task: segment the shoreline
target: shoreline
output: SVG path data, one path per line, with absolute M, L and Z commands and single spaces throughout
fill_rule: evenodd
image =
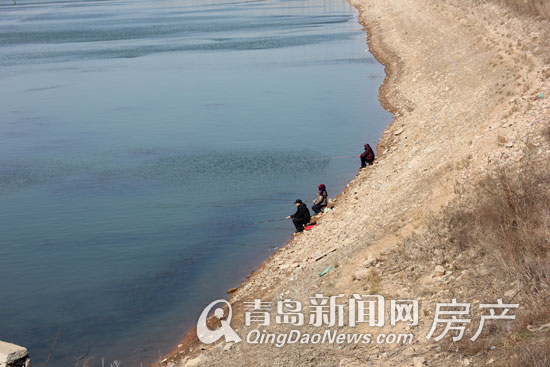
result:
M 385 77 L 379 88 L 378 99 L 382 107 L 393 116 L 391 121 L 384 130 L 380 139 L 376 144 L 377 156 L 375 162 L 379 160 L 384 150 L 388 147 L 384 142 L 384 137 L 395 121 L 395 114 L 400 111 L 386 96 L 391 85 L 398 76 L 397 71 L 400 58 L 384 46 L 381 37 L 377 41 L 373 41 L 370 35 L 374 34 L 374 24 L 368 23 L 363 19 L 361 10 L 354 0 L 344 0 L 357 11 L 357 20 L 360 25 L 364 27 L 366 43 L 369 51 L 378 62 L 384 67 Z M 291 235 L 290 239 L 276 251 L 266 259 L 253 271 L 247 276 L 247 280 L 243 282 L 238 286 L 233 288 L 229 288 L 226 293 L 229 294 L 228 302 L 233 305 L 234 301 L 233 299 L 236 294 L 247 290 L 246 286 L 266 268 L 271 263 L 276 260 L 280 251 L 288 247 L 294 239 L 294 235 Z M 160 365 L 173 361 L 179 358 L 182 354 L 186 355 L 200 344 L 197 337 L 196 327 L 193 327 L 184 337 L 180 344 L 163 359 Z M 358 178 L 359 170 L 356 175 L 335 198 L 330 200 L 336 207 L 340 199 L 350 190 L 352 185 Z M 158 363 L 154 363 L 153 366 L 158 366 Z M 316 219 L 318 221 L 323 218 L 320 217 Z
M 375 162 L 379 160 L 382 153 L 386 146 L 384 143 L 384 137 L 387 132 L 395 121 L 395 114 L 399 113 L 399 109 L 392 104 L 386 96 L 389 85 L 393 82 L 392 78 L 397 77 L 397 71 L 398 57 L 395 55 L 390 57 L 390 51 L 384 48 L 382 41 L 377 45 L 371 39 L 373 25 L 366 22 L 362 18 L 361 11 L 354 0 L 343 0 L 357 11 L 357 21 L 362 26 L 365 33 L 366 44 L 368 45 L 369 51 L 378 62 L 384 67 L 385 77 L 379 88 L 378 99 L 382 107 L 393 116 L 391 121 L 384 129 L 382 135 L 376 145 L 377 156 Z M 226 292 L 229 296 L 227 299 L 230 304 L 233 304 L 234 295 L 240 292 L 246 291 L 246 286 L 268 266 L 272 262 L 277 260 L 277 255 L 293 241 L 295 235 L 291 235 L 289 239 L 247 276 L 245 281 L 233 288 L 229 288 Z M 185 334 L 183 339 L 176 348 L 163 358 L 160 365 L 164 365 L 179 358 L 183 354 L 187 355 L 190 350 L 199 345 L 195 326 L 191 330 Z M 336 197 L 330 199 L 333 204 L 337 207 L 339 201 L 350 189 L 360 172 L 360 169 L 356 175 L 344 188 Z M 319 216 L 316 220 L 319 222 L 323 218 Z M 153 363 L 153 366 L 159 366 L 159 363 Z
M 548 111 L 548 99 L 531 101 L 537 89 L 548 95 L 549 87 L 541 62 L 545 56 L 511 43 L 508 37 L 523 38 L 542 24 L 520 17 L 508 17 L 505 10 L 493 4 L 474 5 L 470 2 L 452 1 L 447 4 L 434 4 L 421 0 L 408 0 L 399 4 L 386 4 L 381 0 L 349 0 L 359 12 L 359 20 L 366 30 L 369 50 L 386 69 L 386 77 L 379 90 L 379 99 L 383 107 L 395 116 L 377 144 L 377 163 L 360 172 L 335 199 L 335 212 L 322 216 L 316 229 L 293 237 L 270 257 L 234 291 L 229 298 L 234 314 L 233 328 L 243 336 L 248 328 L 242 325 L 243 302 L 256 298 L 273 300 L 284 296 L 299 300 L 318 291 L 328 294 L 361 292 L 363 288 L 354 274 L 365 260 L 374 257 L 378 262 L 376 269 L 381 275 L 381 288 L 402 298 L 421 298 L 412 285 L 393 279 L 391 268 L 397 267 L 391 254 L 408 237 L 423 230 L 427 217 L 440 211 L 454 196 L 455 183 L 468 181 L 487 170 L 487 165 L 499 163 L 512 164 L 523 160 L 522 141 L 529 139 L 539 144 L 539 126 L 533 123 Z M 271 365 L 275 360 L 291 365 L 311 354 L 323 361 L 320 365 L 355 366 L 352 362 L 342 364 L 358 352 L 353 350 L 336 352 L 328 347 L 311 345 L 281 350 L 261 348 L 240 343 L 225 351 L 223 341 L 209 346 L 199 345 L 194 328 L 166 361 L 175 365 L 237 366 L 255 362 L 259 365 Z M 389 354 L 393 349 L 364 352 L 386 355 L 376 363 L 387 366 L 405 352 Z M 413 355 L 429 354 L 432 348 L 428 342 L 418 340 Z M 329 276 L 320 277 L 318 271 L 333 265 Z M 503 31 L 521 25 L 526 27 L 511 35 Z M 444 291 L 441 285 L 427 285 L 439 294 Z M 317 262 L 317 254 L 326 253 L 333 248 L 337 249 Z M 407 269 L 400 269 L 397 273 L 406 276 Z M 420 328 L 424 330 L 430 325 L 422 324 Z M 434 301 L 426 298 L 426 305 Z

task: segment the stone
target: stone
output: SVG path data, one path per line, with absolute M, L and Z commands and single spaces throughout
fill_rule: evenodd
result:
M 223 351 L 228 352 L 226 351 L 230 351 L 233 345 L 233 343 L 228 343 L 223 347 Z
M 426 361 L 423 357 L 414 357 L 413 359 L 413 363 L 414 367 L 423 367 L 425 365 Z
M 442 263 L 444 259 L 444 252 L 440 249 L 435 249 L 434 252 L 434 260 L 437 262 Z
M 369 274 L 369 271 L 366 269 L 359 269 L 361 270 L 357 270 L 353 275 L 353 279 L 356 280 L 362 280 L 367 278 Z
M 468 358 L 464 358 L 466 359 L 463 359 L 462 364 L 464 366 L 469 366 L 471 363 L 469 359 Z
M 433 277 L 439 277 L 444 275 L 445 273 L 445 268 L 441 265 L 437 265 L 434 270 L 432 276 Z
M 510 299 L 516 295 L 517 291 L 514 289 L 511 289 L 507 290 L 504 294 L 504 298 L 506 299 Z
M 9 367 L 14 366 L 29 367 L 31 366 L 31 362 L 26 348 L 10 343 L 0 341 L 0 367 Z
M 363 266 L 369 268 L 367 267 L 375 266 L 377 264 L 378 260 L 375 256 L 369 256 L 369 257 L 364 263 L 363 261 Z
M 201 353 L 198 357 L 188 360 L 184 367 L 197 367 L 202 365 L 200 364 L 204 364 L 208 359 L 209 358 L 202 354 Z
M 349 358 L 345 358 L 341 360 L 340 359 L 339 367 L 360 367 L 362 366 L 361 362 L 356 359 Z
M 404 128 L 402 128 L 398 129 L 397 131 L 395 131 L 394 135 L 397 135 L 395 136 L 402 134 L 404 130 Z

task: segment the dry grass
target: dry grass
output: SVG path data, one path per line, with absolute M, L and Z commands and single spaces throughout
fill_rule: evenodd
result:
M 541 134 L 549 143 L 550 141 L 550 124 L 549 124 L 543 128 Z
M 513 350 L 509 360 L 506 364 L 507 367 L 545 367 L 550 366 L 550 338 L 547 336 L 536 339 L 532 339 L 528 341 L 522 341 L 512 346 Z
M 550 172 L 545 162 L 528 164 L 516 170 L 503 168 L 481 180 L 475 199 L 476 206 L 467 219 L 468 227 L 462 230 L 462 241 L 477 242 L 487 251 L 491 252 L 501 264 L 502 268 L 509 276 L 518 280 L 524 288 L 536 294 L 550 290 Z
M 548 21 L 550 21 L 550 1 L 546 0 L 473 0 L 479 3 L 495 3 L 505 7 L 510 10 L 509 13 L 512 18 L 518 18 L 531 17 L 538 20 L 539 27 L 532 28 L 533 32 L 531 38 L 521 39 L 520 44 L 516 44 L 518 49 L 530 50 L 534 54 L 542 58 L 544 64 L 550 63 L 550 27 L 548 27 Z M 513 32 L 505 35 L 506 38 L 509 38 Z M 550 71 L 546 71 L 546 74 L 550 74 Z M 529 25 L 534 26 L 535 22 Z
M 447 250 L 453 247 L 462 250 L 474 250 L 478 253 L 490 255 L 498 266 L 509 278 L 517 281 L 521 288 L 535 295 L 550 291 L 550 165 L 546 159 L 536 159 L 532 148 L 526 149 L 524 162 L 518 166 L 510 166 L 502 167 L 484 177 L 470 187 L 463 187 L 457 190 L 459 198 L 446 209 L 441 223 L 437 224 L 440 232 L 442 224 L 445 234 L 441 237 L 440 246 Z
M 366 280 L 367 282 L 367 286 L 365 290 L 368 290 L 369 294 L 380 294 L 382 290 L 381 287 L 381 280 L 380 276 L 376 270 L 372 269 L 369 273 Z
M 540 17 L 547 19 L 550 19 L 550 3 L 546 0 L 490 0 L 500 4 L 504 4 L 517 13 L 522 14 Z
M 458 274 L 465 269 L 473 275 L 468 279 L 463 278 L 458 285 L 463 288 L 460 292 L 473 295 L 482 291 L 488 298 L 497 295 L 505 302 L 521 303 L 515 322 L 486 330 L 475 343 L 465 340 L 459 343 L 450 343 L 446 349 L 450 352 L 458 352 L 470 355 L 488 352 L 490 345 L 506 345 L 507 355 L 503 365 L 516 367 L 531 366 L 550 366 L 550 327 L 545 327 L 550 321 L 550 215 L 550 164 L 547 159 L 538 159 L 535 147 L 526 148 L 524 161 L 516 166 L 503 166 L 475 182 L 457 189 L 457 198 L 443 211 L 443 215 L 430 219 L 427 232 L 408 241 L 402 254 L 425 273 L 433 270 L 433 263 L 445 264 L 454 268 Z M 504 293 L 513 290 L 514 296 L 503 297 Z

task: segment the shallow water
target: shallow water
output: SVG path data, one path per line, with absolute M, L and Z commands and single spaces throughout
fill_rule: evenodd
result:
M 293 229 L 289 221 L 272 221 L 292 213 L 294 199 L 312 200 L 317 184 L 324 183 L 334 197 L 356 173 L 362 144 L 376 142 L 391 117 L 378 104 L 377 93 L 384 76 L 382 67 L 365 51 L 365 36 L 357 21 L 356 11 L 342 0 L 172 1 L 19 1 L 16 7 L 0 2 L 0 316 L 0 339 L 28 346 L 35 365 L 43 364 L 58 330 L 60 334 L 49 366 L 65 366 L 89 351 L 97 365 L 101 358 L 123 360 L 128 365 L 145 364 L 166 353 L 183 337 L 207 302 L 220 297 L 287 240 Z

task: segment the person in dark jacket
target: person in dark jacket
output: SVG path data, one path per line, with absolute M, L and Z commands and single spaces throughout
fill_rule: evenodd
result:
M 311 218 L 310 213 L 306 205 L 298 198 L 295 202 L 297 208 L 296 212 L 292 215 L 285 218 L 289 219 L 293 219 L 292 220 L 296 228 L 296 233 L 304 231 L 304 225 L 308 223 Z
M 317 214 L 319 214 L 328 204 L 328 194 L 326 190 L 326 185 L 322 184 L 318 186 L 318 192 L 316 197 L 314 201 L 313 199 L 313 203 L 312 210 Z
M 375 160 L 375 155 L 372 149 L 369 144 L 364 144 L 365 151 L 359 156 L 361 160 L 361 168 L 363 168 L 369 165 L 373 164 L 374 158 Z

